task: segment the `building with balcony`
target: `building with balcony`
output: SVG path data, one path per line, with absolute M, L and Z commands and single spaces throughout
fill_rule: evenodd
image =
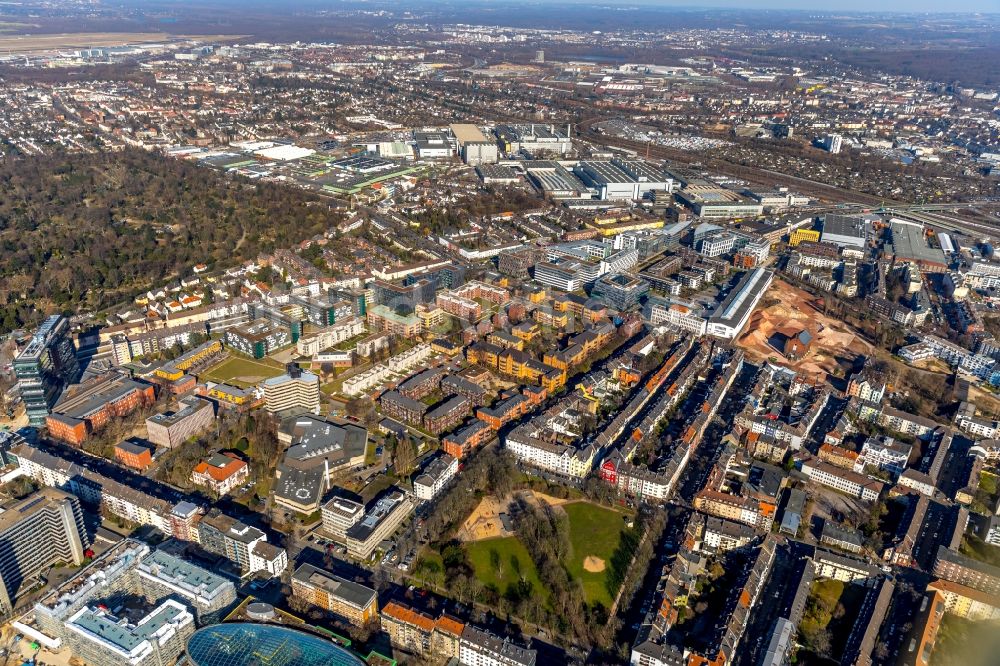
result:
M 292 593 L 295 597 L 321 609 L 354 626 L 363 627 L 378 617 L 377 595 L 375 590 L 306 563 L 299 566 L 291 576 Z
M 21 397 L 24 403 L 30 426 L 40 427 L 44 425 L 52 407 L 59 398 L 64 388 L 77 380 L 80 371 L 69 330 L 69 320 L 59 315 L 51 315 L 40 325 L 25 348 L 15 358 L 13 364 Z
M 84 560 L 88 541 L 79 500 L 75 496 L 54 488 L 44 488 L 22 499 L 4 503 L 0 512 L 0 541 L 3 545 L 0 568 L 0 613 L 9 614 L 15 607 L 15 601 L 21 589 L 51 565 L 58 563 L 80 565 Z
M 293 412 L 319 414 L 320 410 L 320 381 L 318 376 L 310 372 L 303 370 L 296 364 L 288 364 L 285 374 L 267 379 L 262 383 L 265 409 L 272 413 L 283 413 Z

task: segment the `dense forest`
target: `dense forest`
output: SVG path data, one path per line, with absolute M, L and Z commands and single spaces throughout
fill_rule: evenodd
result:
M 324 232 L 339 221 L 339 214 L 312 194 L 288 186 L 237 179 L 194 164 L 139 150 L 129 150 L 108 154 L 47 156 L 0 162 L 0 332 L 31 325 L 50 312 L 97 311 L 127 300 L 153 286 L 189 273 L 194 264 L 229 265 Z

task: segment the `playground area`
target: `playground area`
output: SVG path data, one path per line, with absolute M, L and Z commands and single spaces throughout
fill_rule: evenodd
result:
M 500 537 L 513 536 L 513 532 L 503 524 L 509 507 L 515 496 L 500 499 L 492 495 L 484 498 L 465 521 L 457 534 L 457 538 L 462 541 L 471 542 Z M 551 506 L 560 506 L 568 501 L 533 491 L 526 491 L 518 495 L 529 502 L 537 504 L 543 502 Z
M 545 504 L 554 507 L 555 512 L 565 515 L 568 521 L 571 550 L 564 563 L 570 574 L 581 582 L 587 600 L 611 606 L 615 590 L 609 590 L 609 580 L 614 580 L 615 561 L 622 559 L 616 555 L 632 517 L 630 513 L 584 500 L 564 500 L 533 491 L 524 491 L 507 498 L 485 497 L 462 525 L 456 536 L 463 542 L 477 576 L 484 584 L 497 583 L 502 591 L 505 584 L 516 580 L 509 567 L 502 565 L 514 557 L 522 564 L 533 560 L 515 533 L 507 514 L 512 502 L 518 498 L 537 505 Z M 521 567 L 522 574 L 534 580 L 537 575 L 533 568 Z

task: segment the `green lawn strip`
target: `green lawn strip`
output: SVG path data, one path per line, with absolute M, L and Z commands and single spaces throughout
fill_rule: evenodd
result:
M 619 544 L 626 523 L 621 512 L 587 502 L 579 501 L 562 505 L 562 509 L 566 511 L 570 524 L 570 539 L 573 551 L 566 567 L 571 575 L 581 581 L 586 599 L 589 603 L 600 602 L 609 608 L 613 600 L 606 584 L 606 579 L 610 571 L 612 557 Z M 584 569 L 584 561 L 587 556 L 594 556 L 605 561 L 605 569 L 601 572 L 589 572 Z
M 242 388 L 252 385 L 235 379 L 239 377 L 257 376 L 267 378 L 283 375 L 283 368 L 265 362 L 236 357 L 230 357 L 203 374 L 206 379 L 238 386 Z

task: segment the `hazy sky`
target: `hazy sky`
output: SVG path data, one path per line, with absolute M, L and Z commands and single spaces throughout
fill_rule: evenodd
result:
M 1000 13 L 1000 0 L 949 0 L 945 2 L 938 0 L 742 0 L 709 0 L 705 2 L 693 2 L 689 0 L 636 0 L 635 4 L 687 7 L 725 7 L 751 9 L 793 9 L 831 11 L 862 12 L 898 11 L 907 12 L 977 12 Z M 629 0 L 611 0 L 615 4 L 629 4 Z

